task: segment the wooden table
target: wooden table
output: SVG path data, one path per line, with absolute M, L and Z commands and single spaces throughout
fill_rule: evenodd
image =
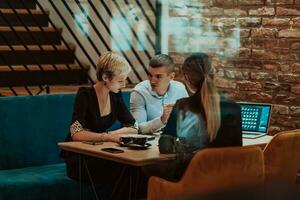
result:
M 134 166 L 143 166 L 156 163 L 160 161 L 174 159 L 176 155 L 174 154 L 160 154 L 158 147 L 158 138 L 149 142 L 153 145 L 149 148 L 144 150 L 139 150 L 133 149 L 126 147 L 122 147 L 116 143 L 108 142 L 98 145 L 93 145 L 87 144 L 80 142 L 63 142 L 57 144 L 64 150 L 95 157 L 109 160 L 117 162 Z M 263 147 L 273 138 L 267 135 L 265 136 L 253 139 L 249 139 L 243 138 L 243 146 L 258 146 Z M 122 153 L 111 153 L 100 150 L 103 148 L 106 148 L 111 147 L 121 149 L 125 151 Z
M 243 146 L 261 146 L 259 147 L 264 148 L 269 142 L 273 137 L 273 136 L 266 135 L 258 138 L 252 139 L 243 138 Z
M 175 159 L 176 154 L 160 154 L 158 147 L 158 137 L 154 140 L 149 142 L 152 146 L 147 149 L 133 149 L 126 147 L 122 147 L 118 144 L 110 142 L 104 142 L 103 144 L 95 145 L 88 144 L 80 142 L 74 142 L 76 141 L 58 143 L 59 147 L 67 151 L 78 153 L 79 156 L 82 156 L 84 164 L 84 155 L 92 156 L 98 158 L 109 160 L 120 163 L 124 164 L 124 170 L 126 167 L 126 165 L 137 167 L 153 164 L 165 160 L 170 160 Z M 135 199 L 136 190 L 138 182 L 137 174 L 139 170 L 136 170 L 130 169 L 128 177 L 130 181 L 129 188 L 129 199 Z M 114 148 L 121 149 L 125 152 L 121 153 L 111 153 L 101 150 L 101 149 L 110 147 Z M 90 177 L 90 180 L 96 199 L 99 199 L 95 187 L 95 185 Z M 86 165 L 86 170 L 89 171 L 89 170 Z M 80 183 L 80 188 L 82 187 Z
M 99 145 L 93 145 L 87 144 L 80 142 L 63 142 L 57 144 L 64 150 L 81 154 L 109 160 L 133 166 L 143 166 L 156 163 L 156 162 L 166 160 L 174 159 L 176 155 L 174 154 L 160 154 L 158 147 L 158 137 L 155 140 L 148 142 L 152 144 L 148 149 L 141 150 L 133 149 L 126 147 L 122 147 L 118 144 L 110 142 L 105 142 Z M 111 147 L 124 150 L 124 153 L 111 153 L 100 150 L 103 148 L 106 148 Z

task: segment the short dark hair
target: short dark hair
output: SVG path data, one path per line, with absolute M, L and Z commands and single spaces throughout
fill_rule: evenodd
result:
M 159 54 L 157 55 L 156 55 L 150 60 L 149 65 L 154 68 L 162 67 L 163 66 L 167 67 L 170 72 L 173 72 L 174 70 L 174 64 L 173 59 L 169 56 L 165 54 Z

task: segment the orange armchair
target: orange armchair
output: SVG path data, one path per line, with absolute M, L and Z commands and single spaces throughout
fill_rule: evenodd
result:
M 264 182 L 263 152 L 260 147 L 227 147 L 225 148 L 217 148 L 205 149 L 198 152 L 191 161 L 182 178 L 179 182 L 170 182 L 158 177 L 150 177 L 148 184 L 148 200 L 156 200 L 161 199 L 168 200 L 200 194 L 206 194 L 230 188 L 236 186 L 260 184 Z
M 296 130 L 288 131 L 281 132 L 274 136 L 272 139 L 264 149 L 265 177 L 265 182 L 273 182 L 278 181 L 291 183 L 295 183 L 300 166 L 300 129 Z

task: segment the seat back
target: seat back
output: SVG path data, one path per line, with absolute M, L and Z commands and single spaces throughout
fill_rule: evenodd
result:
M 205 194 L 222 190 L 237 186 L 261 184 L 264 179 L 263 156 L 262 150 L 258 147 L 227 147 L 225 148 L 214 148 L 201 150 L 194 157 L 187 168 L 185 173 L 180 181 L 176 183 L 170 182 L 157 177 L 151 177 L 148 186 L 148 200 L 167 199 L 173 199 L 201 194 Z
M 27 96 L 13 97 L 1 97 L 0 100 L 0 150 L 0 169 L 9 169 L 26 167 L 38 165 L 57 163 L 63 161 L 59 157 L 59 149 L 57 146 L 57 142 L 63 141 L 68 133 L 68 128 L 70 124 L 75 94 L 61 94 L 59 95 Z
M 265 180 L 269 182 L 270 181 L 282 181 L 291 183 L 295 183 L 300 165 L 300 129 L 296 130 L 288 131 L 281 132 L 274 136 L 270 142 L 267 145 L 264 150 L 265 168 Z
M 72 115 L 74 102 L 75 98 L 75 94 L 54 94 L 52 95 L 30 96 L 8 97 L 0 97 L 0 170 L 5 169 L 10 169 L 41 165 L 59 163 L 64 161 L 59 157 L 60 150 L 56 143 L 64 141 L 68 133 Z M 129 101 L 130 91 L 122 93 L 125 104 L 129 109 Z M 120 123 L 116 122 L 111 128 L 112 130 L 120 127 Z

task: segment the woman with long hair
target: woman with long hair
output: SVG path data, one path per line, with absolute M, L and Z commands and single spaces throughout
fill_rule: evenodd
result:
M 155 167 L 153 166 L 145 168 L 146 174 L 159 176 L 171 180 L 179 180 L 190 161 L 196 152 L 204 148 L 211 147 L 242 146 L 242 138 L 240 106 L 233 101 L 220 94 L 214 83 L 214 70 L 207 55 L 203 53 L 196 53 L 186 58 L 183 64 L 182 69 L 187 87 L 192 94 L 192 96 L 178 100 L 175 105 L 165 128 L 160 138 L 159 144 L 159 148 L 162 153 L 173 149 L 168 146 L 173 143 L 169 140 L 175 141 L 175 146 L 179 152 L 176 160 L 172 161 L 168 161 Z
M 208 55 L 201 53 L 196 53 L 188 57 L 184 62 L 182 68 L 186 84 L 192 95 L 191 97 L 180 99 L 182 100 L 177 101 L 172 117 L 177 117 L 176 134 L 175 136 L 186 138 L 187 141 L 192 150 L 198 150 L 205 147 L 242 146 L 242 132 L 240 108 L 238 104 L 231 100 L 220 94 L 214 82 L 214 69 L 211 64 Z M 169 132 L 169 128 L 175 125 L 169 123 L 166 128 L 164 134 L 175 134 Z M 176 116 L 174 115 L 176 111 Z

